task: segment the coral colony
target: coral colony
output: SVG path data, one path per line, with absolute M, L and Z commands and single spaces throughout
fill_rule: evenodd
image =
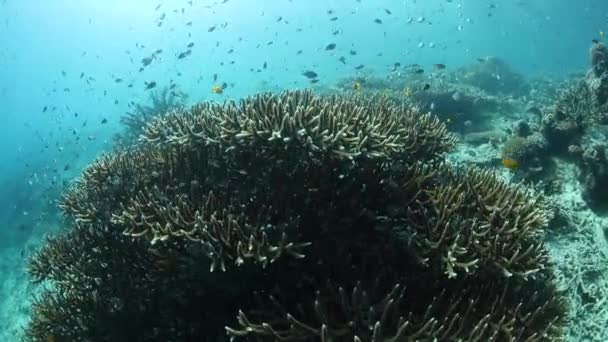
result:
M 51 283 L 34 304 L 32 320 L 27 329 L 27 340 L 88 341 L 159 341 L 216 340 L 222 336 L 245 341 L 553 341 L 561 336 L 567 306 L 556 288 L 542 239 L 550 216 L 542 194 L 504 181 L 491 172 L 472 167 L 451 166 L 445 162 L 445 153 L 453 149 L 457 139 L 436 117 L 378 95 L 317 95 L 308 90 L 277 94 L 262 94 L 223 104 L 203 103 L 156 118 L 144 128 L 140 142 L 127 149 L 100 157 L 64 195 L 60 204 L 70 228 L 63 234 L 49 239 L 28 265 L 33 281 Z

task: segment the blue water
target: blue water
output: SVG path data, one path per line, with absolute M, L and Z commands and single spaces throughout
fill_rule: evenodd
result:
M 355 65 L 365 64 L 365 73 L 386 76 L 396 61 L 403 65 L 417 63 L 426 68 L 441 62 L 450 69 L 473 63 L 480 57 L 499 56 L 515 70 L 530 78 L 546 76 L 560 77 L 584 71 L 589 63 L 587 53 L 592 38 L 599 38 L 599 31 L 608 31 L 608 3 L 604 0 L 409 0 L 405 1 L 377 0 L 265 0 L 196 1 L 99 0 L 0 0 L 0 174 L 0 248 L 18 247 L 30 238 L 22 234 L 44 234 L 47 220 L 56 216 L 52 204 L 63 187 L 99 154 L 112 148 L 112 137 L 121 128 L 120 117 L 129 110 L 128 101 L 145 102 L 149 95 L 144 83 L 155 81 L 159 88 L 172 82 L 188 95 L 190 104 L 204 100 L 224 101 L 260 92 L 310 87 L 310 83 L 301 72 L 313 69 L 319 76 L 318 87 L 329 87 L 341 78 L 356 75 Z M 158 48 L 164 51 L 140 73 L 141 59 L 149 56 Z M 224 82 L 229 85 L 221 95 L 211 92 L 212 86 Z M 193 42 L 192 54 L 182 60 L 176 57 Z M 336 43 L 335 50 L 325 51 L 328 43 Z M 338 60 L 340 56 L 346 56 L 346 65 Z M 29 229 L 19 230 L 18 225 L 27 225 Z

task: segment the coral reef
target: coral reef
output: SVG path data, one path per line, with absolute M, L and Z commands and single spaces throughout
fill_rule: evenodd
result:
M 582 173 L 581 180 L 584 190 L 584 199 L 595 208 L 603 207 L 608 199 L 598 190 L 608 184 L 602 144 L 607 135 L 600 127 L 608 122 L 608 104 L 606 103 L 608 78 L 606 62 L 608 57 L 608 49 L 601 43 L 594 43 L 590 51 L 591 67 L 584 78 L 569 83 L 561 89 L 554 106 L 544 113 L 539 124 L 529 125 L 523 135 L 521 127 L 514 127 L 515 136 L 508 140 L 503 150 L 513 150 L 513 146 L 517 145 L 517 153 L 509 152 L 509 154 L 517 154 L 515 158 L 533 160 L 533 170 L 547 170 L 547 166 L 552 163 L 551 158 L 570 158 L 577 163 Z M 538 176 L 538 172 L 524 174 L 524 177 Z M 518 144 L 512 143 L 519 140 Z M 521 136 L 526 135 L 525 140 Z
M 379 93 L 399 101 L 407 101 L 424 112 L 429 111 L 449 124 L 450 130 L 464 134 L 474 131 L 483 131 L 491 128 L 491 120 L 497 115 L 515 112 L 518 107 L 523 110 L 526 105 L 543 107 L 544 103 L 538 103 L 529 99 L 530 88 L 524 81 L 522 76 L 511 71 L 505 62 L 497 58 L 488 58 L 476 64 L 456 69 L 425 70 L 419 65 L 393 66 L 390 73 L 384 78 L 365 72 L 358 72 L 357 75 L 339 80 L 333 90 L 341 92 L 351 91 L 356 84 L 355 92 L 364 94 Z M 549 86 L 544 84 L 543 91 L 549 91 Z
M 605 121 L 608 110 L 608 48 L 602 43 L 594 43 L 590 49 L 591 69 L 587 74 L 586 81 L 588 87 L 595 95 L 597 99 L 597 103 L 601 108 L 601 110 L 604 115 L 603 119 Z
M 441 81 L 437 81 L 432 83 L 429 89 L 424 90 L 426 83 L 423 82 L 417 85 L 411 99 L 413 103 L 423 111 L 430 111 L 440 118 L 450 122 L 450 129 L 454 131 L 461 132 L 486 128 L 486 122 L 489 118 L 488 113 L 506 111 L 510 111 L 511 104 L 493 95 L 487 93 L 478 88 L 456 83 Z
M 126 113 L 120 120 L 124 127 L 123 131 L 114 137 L 115 142 L 120 146 L 128 146 L 136 142 L 146 124 L 150 122 L 156 117 L 164 115 L 173 110 L 184 106 L 187 99 L 187 95 L 179 90 L 173 83 L 172 85 L 165 87 L 158 91 L 152 91 L 149 96 L 149 104 L 134 104 L 132 111 Z
M 608 154 L 606 143 L 596 143 L 585 146 L 585 147 L 578 156 L 581 167 L 581 180 L 583 187 L 583 198 L 593 207 L 605 207 L 608 203 L 608 178 Z
M 590 49 L 590 61 L 592 68 L 592 72 L 595 77 L 605 77 L 605 75 L 608 71 L 608 49 L 603 43 L 599 42 L 593 44 Z
M 563 89 L 555 105 L 555 109 L 544 116 L 541 129 L 543 134 L 546 138 L 553 152 L 557 154 L 565 152 L 568 147 L 579 140 L 587 127 L 597 122 L 598 115 L 597 99 L 595 95 L 589 88 L 584 81 L 580 81 Z
M 515 161 L 518 166 L 518 170 L 523 177 L 529 179 L 540 179 L 540 177 L 545 175 L 550 163 L 548 159 L 544 157 L 548 149 L 548 143 L 544 136 L 537 132 L 527 131 L 527 128 L 515 127 L 514 134 L 506 140 L 502 147 L 501 154 L 501 158 L 507 158 Z
M 249 341 L 395 341 L 412 340 L 553 341 L 561 336 L 565 305 L 553 284 L 552 269 L 542 242 L 549 214 L 542 196 L 499 179 L 494 173 L 472 168 L 457 168 L 444 163 L 444 154 L 455 146 L 456 139 L 436 117 L 421 113 L 409 105 L 377 96 L 317 96 L 307 90 L 276 95 L 264 94 L 225 104 L 204 103 L 157 117 L 144 128 L 139 145 L 99 158 L 67 192 L 60 203 L 68 222 L 67 232 L 50 239 L 28 264 L 33 282 L 50 284 L 34 302 L 31 322 L 26 331 L 28 340 L 87 341 L 123 340 L 156 341 L 217 340 L 223 336 Z
M 464 67 L 459 70 L 460 77 L 461 81 L 484 90 L 491 94 L 503 94 L 521 95 L 529 93 L 529 86 L 527 85 L 523 76 L 513 71 L 506 62 L 499 58 L 490 56 L 478 60 L 479 63 Z

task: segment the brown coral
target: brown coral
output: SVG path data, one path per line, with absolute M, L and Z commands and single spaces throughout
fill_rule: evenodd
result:
M 554 291 L 544 274 L 548 267 L 540 238 L 545 223 L 542 203 L 524 190 L 500 181 L 492 174 L 475 170 L 465 171 L 440 166 L 441 156 L 455 144 L 455 139 L 437 119 L 406 106 L 390 103 L 380 98 L 319 96 L 306 91 L 275 95 L 265 94 L 223 105 L 205 104 L 163 115 L 145 128 L 140 145 L 102 157 L 92 164 L 59 203 L 71 224 L 64 235 L 49 240 L 28 266 L 35 282 L 51 281 L 56 289 L 39 297 L 28 332 L 31 341 L 51 334 L 66 340 L 211 340 L 227 326 L 230 335 L 256 339 L 317 340 L 322 337 L 352 340 L 419 338 L 485 339 L 515 337 L 546 340 L 559 334 L 560 310 L 552 311 Z M 279 307 L 255 302 L 252 294 L 276 296 Z M 331 278 L 337 285 L 319 286 Z

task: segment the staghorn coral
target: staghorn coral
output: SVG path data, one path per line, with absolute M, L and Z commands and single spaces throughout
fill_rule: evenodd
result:
M 454 138 L 447 134 L 447 129 L 434 117 L 403 105 L 394 105 L 387 99 L 377 96 L 370 97 L 350 96 L 346 102 L 341 96 L 317 97 L 307 91 L 278 97 L 268 94 L 244 100 L 239 104 L 231 103 L 224 106 L 205 104 L 193 107 L 191 114 L 176 112 L 158 120 L 146 127 L 142 139 L 149 143 L 166 143 L 190 146 L 226 144 L 236 149 L 252 146 L 264 153 L 275 145 L 285 148 L 298 148 L 320 156 L 329 153 L 337 157 L 351 160 L 357 158 L 407 158 L 413 160 L 431 158 L 449 149 L 455 142 Z
M 545 115 L 543 119 L 541 130 L 548 142 L 551 149 L 558 153 L 564 152 L 568 146 L 577 141 L 583 133 L 585 128 L 596 121 L 598 116 L 596 101 L 596 96 L 589 89 L 584 82 L 579 82 L 565 88 L 561 91 L 553 111 Z
M 176 88 L 175 83 L 165 87 L 158 91 L 152 91 L 149 96 L 149 100 L 150 104 L 134 104 L 132 111 L 126 113 L 119 121 L 125 126 L 123 132 L 118 134 L 114 137 L 115 142 L 120 146 L 129 146 L 136 142 L 142 132 L 143 128 L 156 117 L 161 116 L 175 109 L 183 107 L 187 99 L 187 95 Z
M 487 285 L 464 288 L 459 285 L 449 289 L 444 289 L 421 303 L 415 296 L 425 291 L 414 284 L 413 290 L 398 282 L 382 296 L 377 289 L 367 290 L 359 282 L 351 289 L 329 283 L 316 291 L 313 296 L 306 296 L 307 300 L 291 312 L 281 304 L 277 298 L 271 296 L 266 306 L 275 310 L 254 311 L 250 314 L 238 311 L 238 328 L 226 327 L 228 335 L 238 338 L 248 337 L 255 341 L 441 341 L 536 341 L 549 339 L 561 323 L 555 319 L 559 314 L 562 304 L 551 298 L 543 298 L 539 290 L 530 297 L 530 303 L 513 297 L 513 292 L 507 287 L 500 289 Z M 535 323 L 550 320 L 541 331 L 534 331 Z
M 561 90 L 556 101 L 554 110 L 544 116 L 541 130 L 552 148 L 559 153 L 565 152 L 568 146 L 576 144 L 587 129 L 599 123 L 606 123 L 608 116 L 608 76 L 606 69 L 607 48 L 601 43 L 597 43 L 590 48 L 591 68 L 584 79 L 567 86 Z
M 524 190 L 502 182 L 489 172 L 453 169 L 441 164 L 443 154 L 453 147 L 455 139 L 435 117 L 379 97 L 349 96 L 317 96 L 307 90 L 276 95 L 264 94 L 225 104 L 199 104 L 188 110 L 179 109 L 156 119 L 145 127 L 139 145 L 98 158 L 64 196 L 60 204 L 70 225 L 63 235 L 51 239 L 28 264 L 33 281 L 52 284 L 34 303 L 32 320 L 27 329 L 27 340 L 36 341 L 50 337 L 72 341 L 105 340 L 176 341 L 213 340 L 227 333 L 235 338 L 295 341 L 373 339 L 386 339 L 509 340 L 547 341 L 559 336 L 563 309 L 550 280 L 550 270 L 541 241 L 546 220 L 543 203 Z M 276 297 L 275 306 L 255 299 Z
M 490 172 L 473 169 L 457 172 L 443 168 L 435 171 L 417 170 L 418 176 L 412 177 L 416 183 L 407 185 L 422 191 L 397 220 L 391 219 L 391 225 L 400 227 L 400 231 L 409 241 L 411 250 L 424 265 L 429 264 L 440 270 L 449 278 L 475 273 L 489 272 L 511 278 L 515 273 L 520 277 L 526 278 L 540 271 L 547 262 L 541 239 L 542 230 L 547 224 L 542 199 L 498 179 Z M 411 236 L 421 236 L 417 240 Z
M 297 243 L 287 242 L 286 225 L 297 226 L 297 219 L 293 219 L 287 224 L 275 227 L 270 221 L 270 211 L 265 208 L 254 208 L 261 211 L 255 222 L 247 222 L 248 218 L 244 213 L 250 211 L 245 206 L 221 205 L 212 193 L 206 196 L 201 207 L 197 208 L 184 195 L 169 199 L 166 193 L 161 193 L 158 188 L 141 192 L 130 200 L 127 207 L 123 207 L 121 213 L 113 216 L 111 222 L 120 226 L 127 227 L 123 234 L 135 237 L 152 234 L 151 244 L 174 237 L 185 237 L 190 241 L 200 243 L 203 250 L 212 261 L 210 268 L 211 273 L 219 267 L 222 271 L 226 271 L 225 261 L 227 257 L 239 266 L 250 259 L 263 265 L 273 262 L 284 254 L 297 258 L 303 258 L 301 251 L 311 243 Z

